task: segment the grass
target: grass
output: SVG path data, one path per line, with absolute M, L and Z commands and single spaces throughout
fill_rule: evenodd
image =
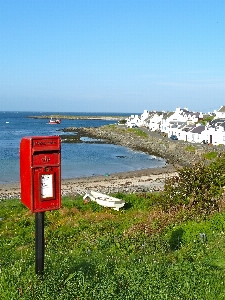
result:
M 196 150 L 196 148 L 194 146 L 190 145 L 189 145 L 185 147 L 185 150 L 189 152 L 195 152 Z
M 108 125 L 103 126 L 105 127 L 103 128 L 112 130 L 113 129 L 117 131 L 118 132 L 123 133 L 121 132 L 125 133 L 127 132 L 131 134 L 134 134 L 139 137 L 143 137 L 145 138 L 149 137 L 147 133 L 142 130 L 138 128 L 118 128 L 118 125 L 114 124 L 110 124 Z
M 217 157 L 218 155 L 218 153 L 214 151 L 210 152 L 203 154 L 203 157 L 206 159 L 211 160 Z
M 64 197 L 62 202 L 63 206 L 59 211 L 45 212 L 45 271 L 43 277 L 37 276 L 34 270 L 34 215 L 27 210 L 18 200 L 8 200 L 0 202 L 1 219 L 0 223 L 1 233 L 0 255 L 1 259 L 0 270 L 0 285 L 1 299 L 13 300 L 18 299 L 109 299 L 135 299 L 225 299 L 225 259 L 224 255 L 225 239 L 224 235 L 225 227 L 225 213 L 216 213 L 207 217 L 201 216 L 193 211 L 180 208 L 163 211 L 160 207 L 161 194 L 116 194 L 127 202 L 125 208 L 119 212 L 101 207 L 93 202 L 84 205 L 82 197 L 74 198 Z
M 142 130 L 140 129 L 132 128 L 128 128 L 127 130 L 128 132 L 136 134 L 137 136 L 144 137 L 148 137 L 148 134 Z

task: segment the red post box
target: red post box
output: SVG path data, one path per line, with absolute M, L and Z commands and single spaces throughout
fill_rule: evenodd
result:
M 21 202 L 33 212 L 41 212 L 59 209 L 61 206 L 61 145 L 59 136 L 36 136 L 32 137 L 23 137 L 20 144 L 20 172 L 21 194 Z

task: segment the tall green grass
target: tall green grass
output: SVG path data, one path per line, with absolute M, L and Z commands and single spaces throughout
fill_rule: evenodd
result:
M 1 259 L 0 272 L 0 287 L 1 299 L 13 300 L 18 299 L 101 299 L 133 299 L 225 299 L 225 259 L 224 255 L 225 243 L 224 231 L 225 227 L 225 213 L 218 213 L 208 216 L 202 216 L 184 208 L 163 211 L 159 204 L 162 193 L 152 194 L 131 195 L 120 194 L 116 195 L 126 201 L 126 207 L 119 212 L 103 208 L 93 202 L 84 205 L 82 198 L 63 198 L 63 207 L 59 211 L 45 212 L 45 271 L 43 276 L 35 276 L 34 263 L 34 215 L 27 210 L 18 200 L 7 200 L 0 203 L 1 218 L 0 225 L 1 234 L 0 255 Z

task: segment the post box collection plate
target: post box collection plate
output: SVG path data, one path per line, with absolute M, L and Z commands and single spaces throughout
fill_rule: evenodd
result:
M 42 174 L 41 177 L 41 197 L 42 199 L 46 199 L 53 198 L 54 196 L 54 189 L 53 174 Z

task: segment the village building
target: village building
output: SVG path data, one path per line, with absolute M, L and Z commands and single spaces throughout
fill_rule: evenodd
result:
M 207 143 L 215 145 L 225 145 L 225 106 L 221 106 L 221 107 L 217 112 L 215 109 L 214 114 L 209 113 L 207 116 L 213 117 L 213 120 L 210 122 L 203 122 L 206 116 L 201 112 L 193 112 L 188 110 L 188 108 L 181 109 L 178 106 L 174 112 L 164 112 L 166 111 L 158 112 L 154 111 L 150 112 L 146 109 L 140 116 L 136 115 L 132 115 L 128 118 L 126 123 L 127 127 L 145 127 L 152 131 L 156 131 L 161 132 L 168 136 L 176 136 L 178 140 L 181 140 L 193 143 Z

